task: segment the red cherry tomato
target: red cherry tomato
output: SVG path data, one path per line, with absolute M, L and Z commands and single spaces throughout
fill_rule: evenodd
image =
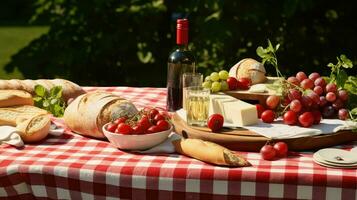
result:
M 124 122 L 128 119 L 125 117 L 119 117 L 121 118 L 116 118 L 118 119 L 114 120 L 114 123 L 118 125 L 118 124 L 122 123 L 126 123 Z
M 109 123 L 111 124 L 107 125 L 106 129 L 110 132 L 113 132 L 114 133 L 117 127 L 117 124 L 115 123 Z
M 159 115 L 159 111 L 156 109 L 151 109 L 149 113 L 150 118 L 153 119 L 154 119 L 154 118 L 158 113 Z
M 276 152 L 276 156 L 281 157 L 286 157 L 288 151 L 288 147 L 286 143 L 284 142 L 278 142 L 273 146 Z
M 295 112 L 290 110 L 286 112 L 283 116 L 283 120 L 285 124 L 292 125 L 296 124 L 297 120 L 297 116 Z
M 223 126 L 224 121 L 224 117 L 220 114 L 213 114 L 208 118 L 207 123 L 208 128 L 210 128 L 212 132 L 216 132 L 220 130 Z
M 127 135 L 133 133 L 133 129 L 129 125 L 124 123 L 120 123 L 117 128 L 115 132 L 118 133 Z
M 260 104 L 256 104 L 257 114 L 258 112 L 258 118 L 261 118 L 261 114 L 265 111 L 265 108 Z
M 143 116 L 142 117 L 138 122 L 137 125 L 141 127 L 142 127 L 143 131 L 147 130 L 152 124 L 150 122 L 149 118 L 145 115 Z
M 314 117 L 312 113 L 310 112 L 304 112 L 304 113 L 300 115 L 298 119 L 300 123 L 303 127 L 309 127 L 313 124 L 314 120 Z
M 154 118 L 154 122 L 156 123 L 161 120 L 165 120 L 164 116 L 160 114 L 156 114 Z
M 275 117 L 275 113 L 271 110 L 265 110 L 261 115 L 261 117 L 262 121 L 266 123 L 270 123 L 274 121 Z
M 166 119 L 171 119 L 171 118 L 170 114 L 166 111 L 160 111 L 159 113 Z
M 155 124 L 158 126 L 161 131 L 165 131 L 169 129 L 170 127 L 170 125 L 168 121 L 164 120 L 160 120 Z
M 161 132 L 160 127 L 156 126 L 158 125 L 154 125 L 152 126 L 147 129 L 147 133 L 152 133 Z
M 272 160 L 274 159 L 276 155 L 276 151 L 273 147 L 272 145 L 265 145 L 261 148 L 260 152 L 261 156 L 264 160 Z
M 238 89 L 246 90 L 249 89 L 249 88 L 251 84 L 251 80 L 248 78 L 242 77 L 244 78 L 239 78 L 238 81 Z
M 227 83 L 230 90 L 236 90 L 238 87 L 238 81 L 237 79 L 233 77 L 229 77 L 227 80 Z
M 133 134 L 140 134 L 144 133 L 143 127 L 142 127 L 138 125 L 137 125 L 132 128 L 133 130 Z

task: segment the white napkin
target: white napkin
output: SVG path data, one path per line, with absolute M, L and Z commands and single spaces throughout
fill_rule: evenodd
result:
M 349 121 L 345 121 L 337 119 L 325 119 L 321 120 L 320 124 L 311 126 L 312 127 L 306 128 L 302 127 L 294 125 L 295 126 L 290 126 L 283 123 L 282 119 L 278 119 L 278 120 L 270 124 L 259 121 L 257 125 L 243 126 L 243 128 L 253 131 L 268 138 L 275 139 L 282 139 L 295 138 L 325 134 L 334 133 L 341 130 L 351 130 L 357 127 L 357 123 Z
M 152 147 L 151 149 L 140 151 L 134 151 L 136 152 L 146 154 L 153 154 L 170 153 L 174 153 L 175 151 L 175 149 L 172 143 L 172 141 L 177 140 L 182 138 L 183 137 L 179 135 L 174 132 L 173 131 L 165 141 L 161 143 L 156 146 Z
M 15 127 L 11 126 L 0 126 L 0 145 L 4 143 L 17 147 L 21 147 L 24 146 L 24 143 L 21 138 Z M 58 129 L 56 125 L 52 124 L 50 129 L 49 134 L 55 136 L 59 136 L 63 134 L 64 133 L 64 129 Z
M 0 126 L 0 144 L 6 143 L 13 146 L 17 147 L 21 147 L 25 145 L 24 144 L 20 136 L 17 132 L 16 128 L 11 126 Z

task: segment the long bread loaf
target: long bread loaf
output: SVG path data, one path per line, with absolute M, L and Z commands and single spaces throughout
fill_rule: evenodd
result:
M 184 155 L 209 163 L 219 165 L 226 166 L 237 167 L 252 166 L 246 159 L 239 155 L 233 152 L 226 148 L 214 143 L 197 139 L 193 139 L 189 138 L 185 139 L 176 140 L 172 142 L 177 152 Z
M 0 107 L 5 107 L 19 105 L 33 105 L 34 103 L 33 99 L 31 94 L 25 91 L 19 90 L 0 90 Z
M 49 91 L 52 87 L 57 86 L 61 86 L 63 90 L 63 99 L 66 101 L 71 98 L 74 98 L 80 95 L 85 93 L 85 92 L 81 87 L 74 83 L 70 81 L 62 79 L 47 79 L 29 80 L 31 79 L 24 80 L 13 79 L 9 80 L 0 80 L 0 90 L 10 90 L 8 89 L 17 90 L 23 90 L 28 92 L 32 94 L 33 96 L 34 92 L 34 87 L 39 84 L 46 88 Z

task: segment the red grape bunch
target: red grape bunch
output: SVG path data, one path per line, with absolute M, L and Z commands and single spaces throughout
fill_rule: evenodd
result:
M 345 108 L 348 98 L 348 92 L 345 90 L 337 88 L 336 84 L 332 83 L 326 83 L 325 79 L 315 72 L 310 74 L 308 77 L 304 72 L 298 72 L 296 76 L 292 76 L 283 82 L 283 95 L 282 97 L 271 95 L 266 100 L 266 108 L 261 105 L 257 105 L 258 115 L 264 122 L 269 123 L 273 122 L 276 117 L 282 116 L 285 124 L 292 125 L 299 125 L 305 127 L 309 127 L 315 124 L 319 124 L 322 118 L 335 118 L 337 117 L 342 120 L 346 120 L 349 116 L 348 110 Z

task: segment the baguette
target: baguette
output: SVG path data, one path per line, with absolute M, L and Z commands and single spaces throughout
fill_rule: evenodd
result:
M 0 108 L 0 125 L 6 125 L 15 126 L 17 130 L 20 134 L 20 136 L 24 142 L 36 142 L 45 138 L 48 134 L 50 127 L 50 119 L 49 115 L 47 111 L 33 106 L 27 105 L 17 106 L 2 108 Z
M 224 166 L 237 167 L 252 166 L 246 159 L 239 155 L 233 152 L 226 148 L 214 143 L 197 139 L 192 139 L 188 138 L 188 139 L 175 140 L 172 142 L 174 146 L 176 151 L 181 154 L 203 161 L 209 163 Z
M 138 112 L 134 105 L 130 102 L 118 96 L 105 92 L 89 92 L 91 93 L 84 94 L 76 98 L 66 109 L 64 115 L 64 119 L 67 126 L 73 131 L 79 134 L 92 137 L 99 138 L 105 138 L 102 129 L 103 125 L 121 116 L 129 115 L 130 116 L 135 114 Z
M 34 89 L 35 85 L 41 85 L 47 89 L 49 91 L 52 87 L 57 86 L 61 86 L 63 90 L 63 91 L 62 95 L 64 100 L 67 101 L 72 98 L 74 98 L 80 95 L 85 93 L 85 92 L 81 87 L 74 83 L 70 81 L 62 79 L 48 79 L 28 80 L 30 79 L 24 80 L 13 79 L 11 80 L 0 80 L 0 90 L 7 90 L 11 89 L 16 90 L 23 90 L 28 92 L 32 94 L 33 95 L 35 94 Z
M 4 107 L 20 105 L 34 105 L 34 102 L 31 94 L 25 91 L 19 90 L 0 90 L 0 107 Z

